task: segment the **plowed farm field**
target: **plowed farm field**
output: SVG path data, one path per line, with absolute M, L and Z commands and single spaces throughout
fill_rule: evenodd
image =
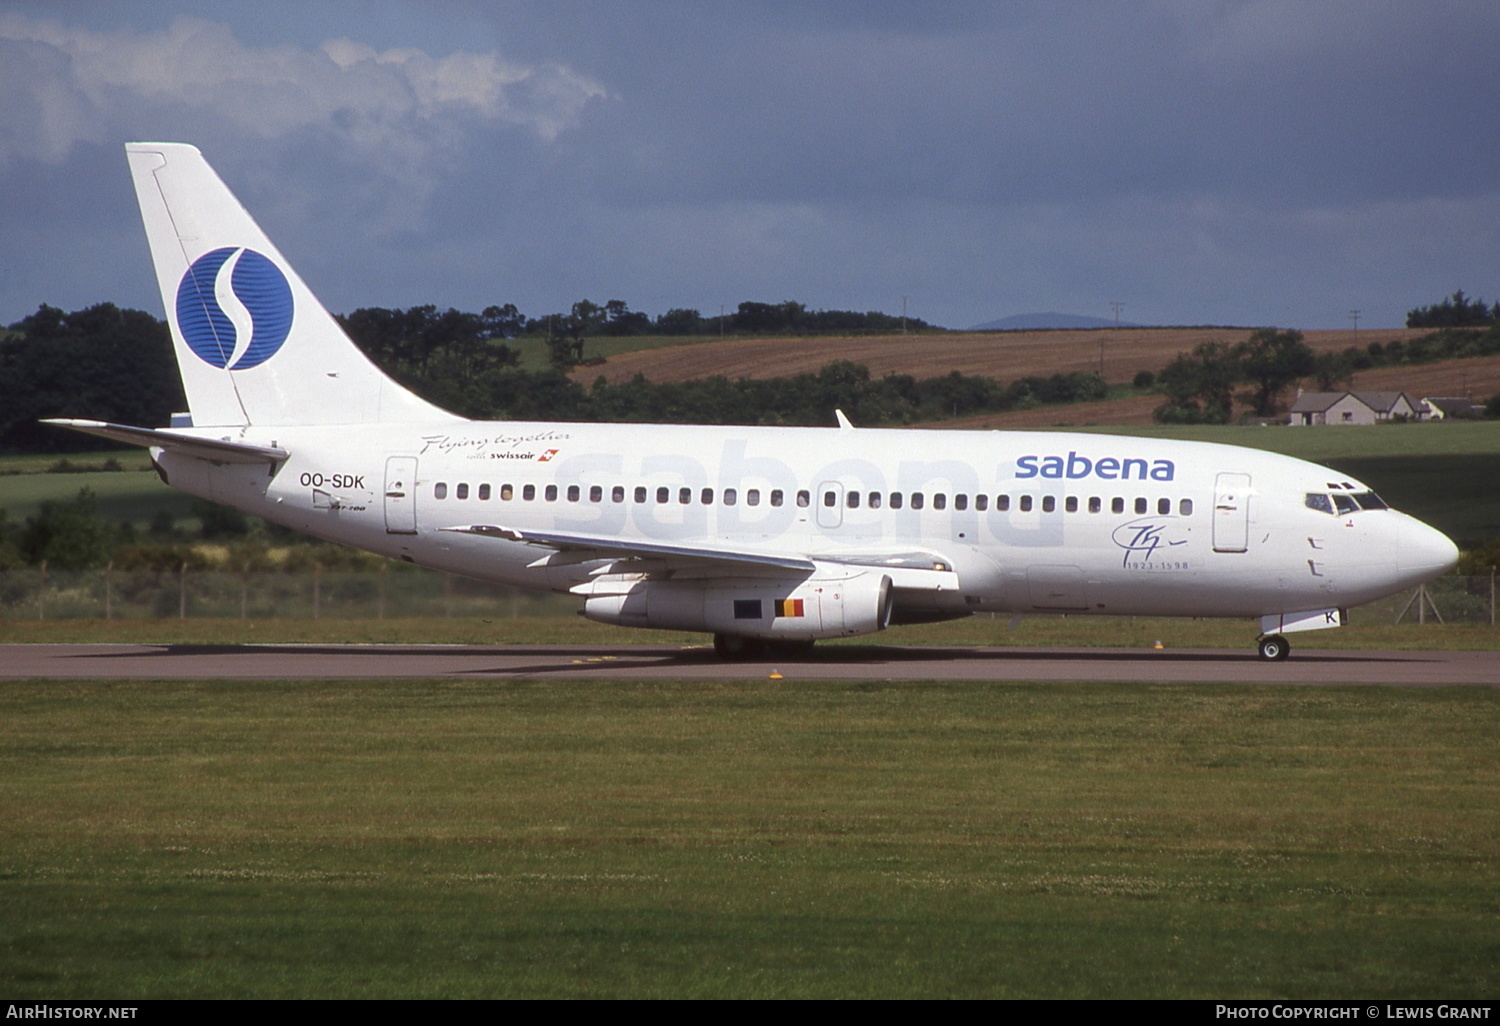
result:
M 1366 371 L 1356 375 L 1352 388 L 1358 391 L 1404 391 L 1415 401 L 1423 397 L 1452 396 L 1470 396 L 1481 402 L 1500 392 L 1500 357 L 1483 357 L 1404 367 L 1389 367 Z M 1161 395 L 1151 394 L 1095 402 L 1027 409 L 931 423 L 925 427 L 979 429 L 1146 424 L 1152 422 L 1152 412 L 1163 400 Z M 1283 399 L 1288 403 L 1295 393 L 1289 392 Z
M 1104 378 L 1112 384 L 1128 383 L 1140 370 L 1158 371 L 1175 357 L 1206 341 L 1239 342 L 1249 337 L 1252 328 L 1207 328 L 1044 331 L 847 337 L 754 338 L 675 346 L 618 354 L 601 366 L 578 369 L 574 376 L 586 384 L 601 375 L 615 383 L 639 374 L 658 382 L 681 382 L 720 374 L 730 378 L 765 378 L 816 372 L 832 360 L 847 360 L 867 366 L 874 377 L 896 372 L 921 378 L 939 376 L 955 370 L 1008 382 L 1020 377 L 1100 369 L 1102 351 Z M 1426 396 L 1474 396 L 1480 401 L 1500 392 L 1500 356 L 1403 367 L 1380 368 L 1357 374 L 1352 387 L 1360 391 L 1406 391 L 1414 400 Z M 932 427 L 1009 428 L 1151 423 L 1151 413 L 1163 399 L 1155 394 L 1095 402 L 1015 411 L 934 423 Z M 1316 351 L 1339 351 L 1348 347 L 1413 339 L 1429 333 L 1425 329 L 1307 331 L 1304 340 Z
M 1239 342 L 1249 337 L 1253 328 L 1143 328 L 1123 329 L 837 337 L 757 338 L 702 343 L 635 351 L 611 356 L 603 365 L 577 369 L 574 377 L 587 384 L 601 375 L 614 384 L 640 374 L 655 382 L 678 382 L 719 375 L 731 378 L 765 378 L 815 372 L 833 360 L 847 360 L 867 366 L 874 377 L 898 372 L 920 378 L 944 375 L 954 370 L 1008 382 L 1019 377 L 1100 369 L 1102 355 L 1104 377 L 1110 383 L 1129 382 L 1139 370 L 1155 371 L 1203 341 Z M 1416 329 L 1306 331 L 1307 344 L 1319 351 L 1418 337 L 1427 333 Z

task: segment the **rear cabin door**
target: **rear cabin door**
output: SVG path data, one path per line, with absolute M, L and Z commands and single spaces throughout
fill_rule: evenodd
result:
M 384 512 L 387 532 L 393 534 L 417 534 L 417 527 L 415 503 L 416 488 L 417 458 L 408 456 L 392 456 L 387 459 L 384 495 Z
M 1213 547 L 1216 552 L 1243 552 L 1247 550 L 1249 524 L 1250 475 L 1224 472 L 1217 475 L 1213 519 Z

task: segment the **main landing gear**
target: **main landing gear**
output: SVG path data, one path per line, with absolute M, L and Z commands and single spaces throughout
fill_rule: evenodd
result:
M 1260 638 L 1257 644 L 1258 652 L 1261 659 L 1268 661 L 1278 661 L 1285 660 L 1290 654 L 1291 647 L 1284 635 L 1272 634 Z
M 720 633 L 714 635 L 714 650 L 721 660 L 733 662 L 754 661 L 769 658 L 805 658 L 811 654 L 815 642 L 811 640 L 793 641 L 774 641 Z

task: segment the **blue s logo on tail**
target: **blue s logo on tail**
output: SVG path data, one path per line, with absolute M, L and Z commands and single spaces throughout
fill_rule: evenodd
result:
M 262 364 L 280 349 L 289 333 L 293 317 L 292 293 L 284 273 L 269 259 L 255 250 L 241 247 L 225 247 L 203 254 L 190 266 L 179 285 L 176 300 L 177 321 L 184 340 L 197 356 L 219 369 L 246 370 Z M 219 301 L 223 296 L 229 308 Z

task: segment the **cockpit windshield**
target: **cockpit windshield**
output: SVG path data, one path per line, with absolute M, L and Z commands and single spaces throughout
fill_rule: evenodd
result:
M 1354 492 L 1335 491 L 1331 493 L 1314 492 L 1305 494 L 1305 507 L 1335 516 L 1355 513 L 1361 510 L 1382 510 L 1390 508 L 1374 491 Z

